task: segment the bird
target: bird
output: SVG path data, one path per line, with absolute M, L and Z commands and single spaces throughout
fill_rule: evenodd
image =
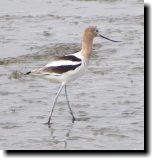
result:
M 72 117 L 72 123 L 74 123 L 76 119 L 74 115 L 73 111 L 70 105 L 67 92 L 67 84 L 75 80 L 86 73 L 89 62 L 92 52 L 93 41 L 95 37 L 100 37 L 113 42 L 122 42 L 120 41 L 116 41 L 108 38 L 100 34 L 99 29 L 95 26 L 88 26 L 84 31 L 82 39 L 82 46 L 81 50 L 75 53 L 71 54 L 67 54 L 63 56 L 57 56 L 50 62 L 41 68 L 32 70 L 26 73 L 26 75 L 30 75 L 39 76 L 46 78 L 53 82 L 57 82 L 61 84 L 58 91 L 54 99 L 51 111 L 49 115 L 48 121 L 47 124 L 50 125 L 51 120 L 57 100 L 63 88 L 65 89 L 65 94 L 68 108 Z

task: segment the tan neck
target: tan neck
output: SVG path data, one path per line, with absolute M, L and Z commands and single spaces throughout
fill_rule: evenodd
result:
M 82 47 L 81 52 L 83 56 L 86 61 L 87 62 L 88 62 L 91 56 L 92 50 L 93 39 L 94 37 L 93 36 L 88 34 L 84 34 L 82 43 Z

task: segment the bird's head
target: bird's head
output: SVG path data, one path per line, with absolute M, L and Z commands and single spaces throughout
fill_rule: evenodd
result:
M 90 26 L 86 28 L 85 31 L 85 35 L 88 37 L 94 38 L 95 37 L 100 37 L 113 42 L 120 42 L 122 41 L 117 41 L 110 39 L 106 37 L 101 34 L 100 33 L 97 27 L 95 26 Z

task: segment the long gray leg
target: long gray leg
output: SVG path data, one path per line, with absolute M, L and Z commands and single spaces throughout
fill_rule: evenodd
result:
M 70 113 L 72 116 L 72 123 L 74 123 L 75 119 L 74 114 L 73 116 L 73 112 L 70 106 L 67 94 L 66 84 L 65 86 L 65 93 L 68 107 L 70 111 Z
M 61 85 L 54 100 L 51 112 L 50 113 L 49 118 L 47 123 L 50 124 L 51 119 L 54 109 L 56 103 L 59 95 L 64 86 L 62 83 Z

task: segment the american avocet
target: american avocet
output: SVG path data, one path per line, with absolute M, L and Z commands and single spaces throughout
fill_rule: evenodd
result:
M 82 44 L 82 48 L 79 52 L 72 54 L 68 54 L 64 56 L 59 57 L 55 57 L 55 59 L 56 60 L 52 61 L 43 67 L 39 69 L 33 70 L 27 73 L 28 74 L 42 76 L 51 80 L 55 82 L 59 82 L 62 84 L 61 85 L 57 93 L 53 102 L 52 110 L 51 110 L 48 121 L 47 123 L 50 124 L 51 119 L 54 109 L 56 103 L 59 95 L 63 88 L 64 87 L 65 88 L 65 92 L 67 104 L 70 111 L 70 113 L 72 117 L 72 122 L 76 121 L 75 120 L 75 117 L 71 108 L 69 102 L 67 94 L 67 90 L 66 86 L 70 81 L 74 80 L 84 74 L 87 68 L 88 63 L 92 52 L 92 46 L 94 37 L 100 37 L 104 38 L 113 42 L 121 42 L 119 41 L 115 41 L 105 37 L 100 34 L 96 26 L 91 26 L 87 28 L 86 28 L 83 35 Z

